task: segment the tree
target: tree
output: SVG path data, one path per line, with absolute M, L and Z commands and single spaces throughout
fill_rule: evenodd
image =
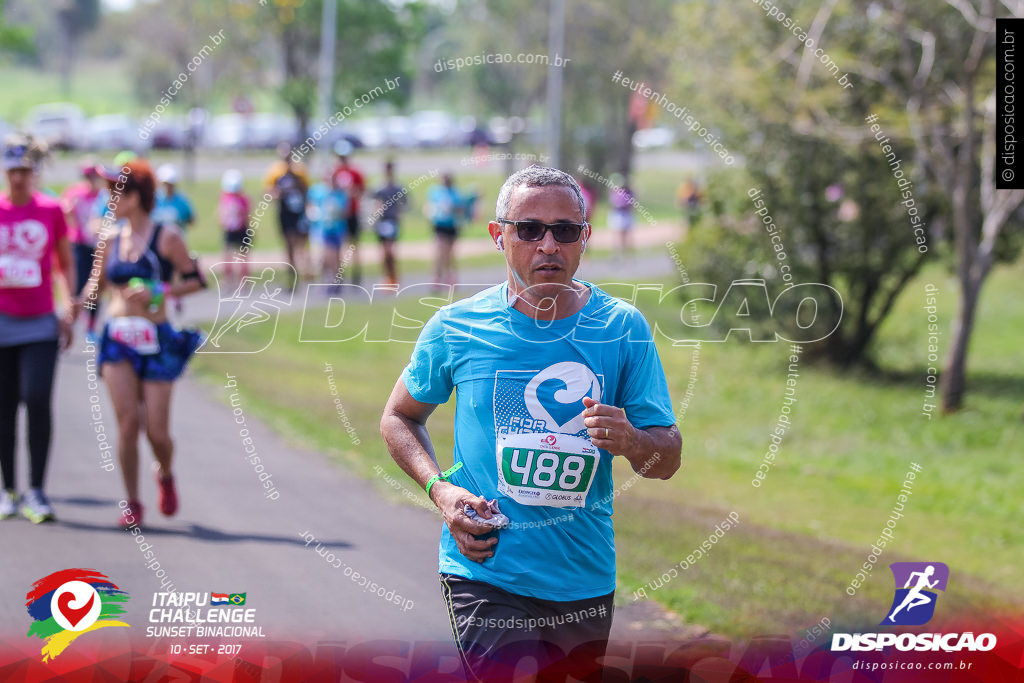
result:
M 966 388 L 967 355 L 983 284 L 997 261 L 1015 259 L 1022 249 L 1019 235 L 1010 235 L 1010 225 L 1020 231 L 1020 219 L 1014 220 L 1014 213 L 1024 199 L 1024 190 L 995 190 L 995 19 L 998 7 L 994 0 L 950 0 L 933 4 L 908 3 L 903 0 L 888 0 L 868 4 L 877 17 L 876 32 L 898 48 L 888 66 L 875 65 L 862 69 L 864 75 L 905 96 L 908 126 L 923 171 L 948 191 L 956 276 L 960 286 L 959 305 L 940 382 L 942 411 L 953 412 L 962 407 Z M 1024 15 L 1020 2 L 1003 2 L 1004 8 L 1018 17 Z
M 18 55 L 28 55 L 34 53 L 34 46 L 32 42 L 32 32 L 29 28 L 10 24 L 5 21 L 4 7 L 7 0 L 0 0 L 0 52 Z
M 650 46 L 653 41 L 667 39 L 672 27 L 666 20 L 672 4 L 669 0 L 656 0 L 640 3 L 623 0 L 574 0 L 566 4 L 566 53 L 557 57 L 570 60 L 564 67 L 562 158 L 564 168 L 573 168 L 581 161 L 594 171 L 607 174 L 609 168 L 628 175 L 632 166 L 631 136 L 635 126 L 628 115 L 631 92 L 610 79 L 616 69 L 636 78 L 654 82 L 662 81 L 671 64 L 651 58 Z M 446 27 L 444 38 L 433 42 L 432 62 L 457 57 L 490 57 L 544 54 L 552 61 L 557 55 L 547 55 L 550 3 L 539 3 L 534 11 L 524 12 L 522 6 L 498 0 L 460 0 Z M 434 81 L 480 113 L 492 113 L 527 118 L 545 103 L 548 65 L 512 62 L 470 65 L 459 72 L 442 70 L 441 74 L 430 74 Z M 468 78 L 473 87 L 465 87 Z
M 421 17 L 422 7 L 414 2 L 397 5 L 381 0 L 336 0 L 338 4 L 337 15 L 337 45 L 334 102 L 339 109 L 351 104 L 353 99 L 381 85 L 385 78 L 403 77 L 408 83 L 410 71 L 406 63 L 407 56 L 415 47 L 422 35 Z M 316 100 L 316 77 L 319 52 L 323 0 L 311 0 L 299 3 L 294 0 L 274 0 L 252 18 L 265 23 L 270 11 L 276 15 L 270 27 L 281 45 L 283 80 L 279 90 L 280 96 L 294 112 L 303 135 L 307 131 Z M 390 101 L 400 103 L 409 97 L 410 89 L 401 87 L 377 97 L 374 102 Z
M 652 57 L 659 52 L 651 46 L 671 43 L 673 36 L 671 23 L 667 20 L 675 3 L 665 0 L 643 2 L 583 0 L 568 4 L 566 43 L 575 66 L 566 72 L 566 119 L 583 124 L 583 135 L 564 135 L 563 158 L 582 160 L 588 168 L 603 174 L 617 171 L 629 178 L 633 165 L 632 137 L 637 128 L 637 120 L 630 115 L 630 103 L 635 94 L 612 79 L 617 70 L 634 81 L 642 81 L 656 90 L 668 81 L 668 75 L 673 65 L 671 61 Z
M 255 17 L 260 7 L 256 0 L 231 0 L 225 8 L 224 0 L 193 0 L 188 3 L 173 2 L 137 4 L 127 16 L 111 15 L 105 19 L 101 32 L 130 32 L 134 39 L 125 43 L 137 98 L 148 108 L 152 108 L 204 46 L 214 47 L 210 36 L 223 30 L 222 42 L 211 52 L 206 52 L 202 64 L 190 76 L 184 88 L 176 95 L 174 104 L 183 109 L 194 107 L 211 108 L 215 100 L 226 101 L 239 94 L 263 93 L 271 85 L 276 55 L 265 46 L 275 38 Z M 105 42 L 111 42 L 115 36 L 108 36 Z
M 521 7 L 497 0 L 460 0 L 442 25 L 432 33 L 422 60 L 429 69 L 423 72 L 423 79 L 430 84 L 429 91 L 443 93 L 444 99 L 458 103 L 461 109 L 479 115 L 497 115 L 526 119 L 544 103 L 547 69 L 544 65 L 504 62 L 504 55 L 546 53 L 547 35 L 547 3 L 538 4 L 538 11 L 523 13 Z M 448 68 L 448 60 L 461 60 L 455 69 Z M 466 66 L 461 65 L 462 60 L 478 60 Z M 495 31 L 494 26 L 501 26 L 503 31 Z
M 83 35 L 96 28 L 100 20 L 100 0 L 62 0 L 58 5 L 56 15 L 61 37 L 60 48 L 61 59 L 59 68 L 63 93 L 67 96 L 70 92 L 72 70 L 80 40 Z
M 892 169 L 865 118 L 872 113 L 880 116 L 895 156 L 903 161 L 900 174 L 914 173 L 914 148 L 899 140 L 901 122 L 891 114 L 901 104 L 898 96 L 876 83 L 859 83 L 852 89 L 843 86 L 839 64 L 844 67 L 869 46 L 865 36 L 871 28 L 866 13 L 848 1 L 829 0 L 814 10 L 797 10 L 788 26 L 753 3 L 690 4 L 677 7 L 676 34 L 686 36 L 674 49 L 672 61 L 689 67 L 677 71 L 671 99 L 687 106 L 702 128 L 719 131 L 731 154 L 744 159 L 751 190 L 761 188 L 766 206 L 762 208 L 780 231 L 793 283 L 814 282 L 831 286 L 843 295 L 844 323 L 814 350 L 840 366 L 870 363 L 870 347 L 879 328 L 908 282 L 919 272 L 929 253 L 918 250 Z M 782 263 L 756 215 L 755 235 L 744 235 L 741 224 L 726 240 L 698 241 L 699 250 L 689 254 L 698 264 L 722 262 L 721 255 L 752 239 L 760 246 L 760 256 L 751 258 L 749 249 L 731 260 L 733 277 L 760 276 L 784 287 Z M 941 227 L 944 198 L 925 182 L 915 187 L 916 207 L 931 230 Z M 836 70 L 835 75 L 793 30 L 793 26 L 805 27 L 813 45 L 826 46 Z M 756 206 L 748 201 L 745 215 L 752 215 Z

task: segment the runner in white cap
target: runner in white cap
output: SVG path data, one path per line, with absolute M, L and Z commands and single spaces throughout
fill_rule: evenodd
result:
M 71 344 L 71 333 L 74 266 L 66 222 L 59 202 L 34 189 L 37 167 L 46 154 L 45 146 L 28 136 L 12 136 L 4 144 L 3 163 L 7 181 L 7 193 L 0 196 L 0 477 L 3 489 L 0 493 L 0 519 L 14 517 L 20 507 L 15 478 L 16 423 L 19 404 L 25 404 L 27 416 L 27 442 L 29 458 L 29 488 L 20 503 L 21 513 L 35 524 L 55 519 L 54 512 L 43 490 L 52 434 L 52 392 L 59 344 L 66 349 Z M 54 289 L 61 292 L 64 304 L 55 308 Z

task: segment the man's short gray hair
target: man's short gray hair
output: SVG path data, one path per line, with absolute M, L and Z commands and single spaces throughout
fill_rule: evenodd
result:
M 512 195 L 519 186 L 534 187 L 557 186 L 570 188 L 578 205 L 581 217 L 585 220 L 586 214 L 586 208 L 581 189 L 577 181 L 569 174 L 555 168 L 533 165 L 513 173 L 505 182 L 499 192 L 496 205 L 496 218 L 506 218 L 510 208 Z

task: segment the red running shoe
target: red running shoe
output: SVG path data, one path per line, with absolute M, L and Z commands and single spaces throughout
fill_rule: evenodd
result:
M 121 517 L 118 525 L 123 529 L 128 529 L 134 526 L 142 527 L 143 507 L 141 503 L 137 501 L 129 501 L 127 507 L 122 509 Z
M 177 512 L 178 506 L 178 499 L 173 474 L 163 478 L 158 471 L 156 477 L 159 490 L 159 507 L 163 515 L 168 516 L 172 516 Z

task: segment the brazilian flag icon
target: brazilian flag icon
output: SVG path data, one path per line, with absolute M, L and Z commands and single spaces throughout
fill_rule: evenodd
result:
M 229 603 L 233 605 L 238 606 L 245 605 L 246 601 L 246 597 L 247 593 L 238 593 L 234 594 L 229 594 L 228 599 Z

